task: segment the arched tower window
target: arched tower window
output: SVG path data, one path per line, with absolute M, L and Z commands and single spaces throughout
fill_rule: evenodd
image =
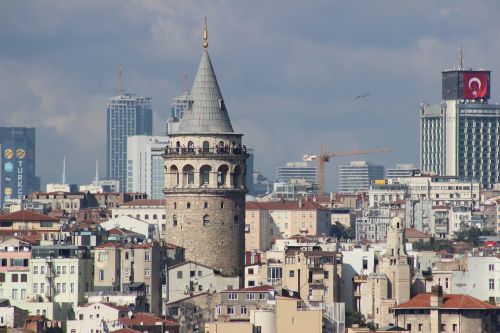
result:
M 236 189 L 238 189 L 242 187 L 242 175 L 241 168 L 238 164 L 234 169 L 233 174 L 233 187 Z
M 208 226 L 210 223 L 209 217 L 208 215 L 204 215 L 203 217 L 203 221 L 202 222 L 203 226 Z
M 200 168 L 200 185 L 204 185 L 207 184 L 207 186 L 210 182 L 210 176 L 211 168 L 209 165 L 205 165 Z
M 209 143 L 208 141 L 204 141 L 202 145 L 203 149 L 203 151 L 204 153 L 208 153 L 209 151 Z
M 177 141 L 176 144 L 176 152 L 179 153 L 180 151 L 180 149 L 181 145 L 179 141 Z
M 191 203 L 189 202 L 187 202 L 186 207 L 188 209 L 192 208 L 191 207 Z
M 204 208 L 207 209 L 208 207 L 208 202 L 204 202 Z
M 188 144 L 188 152 L 190 153 L 194 152 L 194 143 L 191 141 L 189 141 Z
M 229 169 L 227 165 L 221 165 L 218 169 L 217 179 L 217 183 L 218 187 L 224 187 L 226 184 L 227 172 L 228 174 Z
M 177 219 L 176 215 L 173 215 L 172 222 L 173 226 L 176 227 L 177 225 Z
M 191 185 L 194 184 L 194 170 L 193 166 L 189 165 L 185 165 L 183 169 L 183 186 Z
M 171 187 L 180 185 L 179 184 L 179 172 L 177 166 L 173 165 L 170 168 L 170 184 L 169 184 Z
M 238 215 L 235 215 L 234 218 L 234 224 L 237 225 L 239 224 L 239 219 Z

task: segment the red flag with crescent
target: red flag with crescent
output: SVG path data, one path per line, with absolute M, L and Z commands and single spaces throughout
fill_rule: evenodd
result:
M 486 98 L 488 91 L 488 72 L 465 72 L 463 75 L 463 99 L 473 99 Z

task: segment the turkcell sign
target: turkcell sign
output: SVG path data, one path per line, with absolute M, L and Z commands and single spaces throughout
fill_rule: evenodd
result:
M 29 159 L 27 152 L 27 148 L 23 145 L 17 144 L 14 142 L 8 142 L 3 144 L 1 149 L 2 153 L 2 177 L 1 184 L 3 201 L 16 198 L 21 199 L 26 195 L 28 190 L 25 164 L 27 159 Z
M 456 70 L 442 72 L 442 100 L 472 100 L 489 99 L 490 95 L 490 71 Z

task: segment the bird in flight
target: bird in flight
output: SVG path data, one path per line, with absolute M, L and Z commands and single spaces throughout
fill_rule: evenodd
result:
M 371 95 L 368 93 L 364 93 L 355 97 L 357 98 L 355 99 L 365 98 Z

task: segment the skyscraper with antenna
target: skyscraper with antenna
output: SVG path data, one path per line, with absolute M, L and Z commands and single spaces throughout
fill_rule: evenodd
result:
M 123 70 L 120 66 L 118 73 L 118 80 L 117 89 L 118 95 L 109 99 L 107 105 L 107 116 L 106 120 L 107 132 L 107 178 L 114 180 L 118 180 L 120 184 L 120 191 L 125 192 L 127 187 L 126 166 L 127 160 L 126 156 L 127 148 L 127 137 L 135 135 L 152 135 L 152 120 L 153 116 L 152 105 L 152 98 L 139 96 L 126 92 L 123 86 Z

